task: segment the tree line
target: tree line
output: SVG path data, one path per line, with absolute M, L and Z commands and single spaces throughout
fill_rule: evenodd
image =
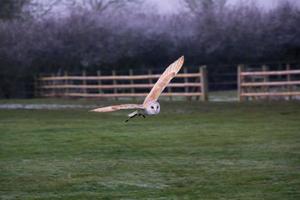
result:
M 201 64 L 221 64 L 266 62 L 273 61 L 299 61 L 300 55 L 300 9 L 287 2 L 279 4 L 276 8 L 269 10 L 263 9 L 253 4 L 228 5 L 226 1 L 202 0 L 185 0 L 181 5 L 185 8 L 176 13 L 166 15 L 158 14 L 154 11 L 147 11 L 140 0 L 88 0 L 83 3 L 73 0 L 51 1 L 45 6 L 31 0 L 2 0 L 0 6 L 0 97 L 4 98 L 23 97 L 29 97 L 33 95 L 25 91 L 33 91 L 33 81 L 35 76 L 41 73 L 57 73 L 66 71 L 74 73 L 84 70 L 91 72 L 98 70 L 109 71 L 113 69 L 118 70 L 157 68 L 163 67 L 181 55 L 186 55 L 187 66 L 197 66 Z M 56 3 L 63 3 L 63 15 L 61 11 L 51 12 Z M 215 65 L 214 70 L 224 71 L 221 65 Z

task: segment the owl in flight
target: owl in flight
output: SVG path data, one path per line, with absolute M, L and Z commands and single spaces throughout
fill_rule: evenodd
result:
M 132 113 L 128 114 L 128 119 L 124 122 L 126 122 L 130 121 L 128 120 L 137 116 L 143 116 L 145 119 L 145 115 L 157 115 L 160 111 L 160 105 L 158 101 L 157 101 L 160 95 L 168 84 L 174 78 L 181 68 L 183 64 L 184 60 L 184 56 L 182 56 L 168 67 L 163 73 L 153 87 L 150 92 L 146 97 L 143 103 L 144 104 L 128 104 L 116 105 L 98 108 L 90 111 L 97 112 L 111 112 L 120 110 L 133 109 L 138 109 Z

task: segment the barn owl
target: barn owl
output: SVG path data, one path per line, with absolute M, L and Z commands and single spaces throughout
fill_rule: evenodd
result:
M 160 95 L 172 79 L 174 78 L 181 68 L 183 64 L 184 60 L 184 55 L 177 60 L 169 66 L 167 68 L 160 77 L 144 100 L 143 104 L 128 104 L 116 105 L 98 108 L 90 111 L 95 112 L 111 112 L 121 110 L 137 109 L 137 110 L 129 114 L 128 115 L 129 118 L 124 122 L 126 122 L 130 121 L 128 120 L 137 116 L 143 116 L 145 119 L 145 115 L 155 115 L 159 114 L 160 110 L 160 105 L 158 101 L 157 101 Z

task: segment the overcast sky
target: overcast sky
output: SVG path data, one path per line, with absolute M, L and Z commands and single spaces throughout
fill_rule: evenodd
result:
M 169 13 L 176 12 L 176 10 L 181 9 L 182 1 L 184 0 L 145 0 L 150 4 L 156 5 L 159 12 L 164 13 Z M 286 0 L 227 0 L 228 2 L 228 4 L 233 4 L 252 2 L 256 3 L 257 5 L 262 7 L 268 9 L 275 7 L 279 2 L 288 1 Z M 300 5 L 300 0 L 287 0 L 290 2 L 298 6 Z
M 179 10 L 184 9 L 184 5 L 183 0 L 143 0 L 144 3 L 143 6 L 147 10 L 151 12 L 157 12 L 161 14 L 170 14 L 175 13 Z M 257 5 L 266 9 L 270 9 L 274 7 L 279 3 L 284 1 L 288 1 L 294 4 L 295 5 L 300 6 L 300 0 L 227 0 L 227 4 L 230 5 L 242 4 L 252 2 L 256 3 Z M 63 13 L 63 9 L 64 8 L 59 5 L 57 6 L 56 6 L 54 10 Z M 36 1 L 44 2 L 51 1 L 49 0 L 38 0 Z M 83 0 L 76 0 L 79 1 L 85 1 Z

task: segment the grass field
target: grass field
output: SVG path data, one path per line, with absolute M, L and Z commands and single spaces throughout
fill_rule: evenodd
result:
M 258 200 L 265 199 L 274 200 L 300 199 L 300 103 L 293 102 L 289 103 L 280 102 L 274 103 L 225 103 L 173 102 L 162 104 L 161 115 L 144 119 L 135 119 L 125 125 L 126 111 L 107 114 L 89 113 L 87 109 L 67 110 L 0 110 L 0 199 L 143 199 L 229 199 Z

